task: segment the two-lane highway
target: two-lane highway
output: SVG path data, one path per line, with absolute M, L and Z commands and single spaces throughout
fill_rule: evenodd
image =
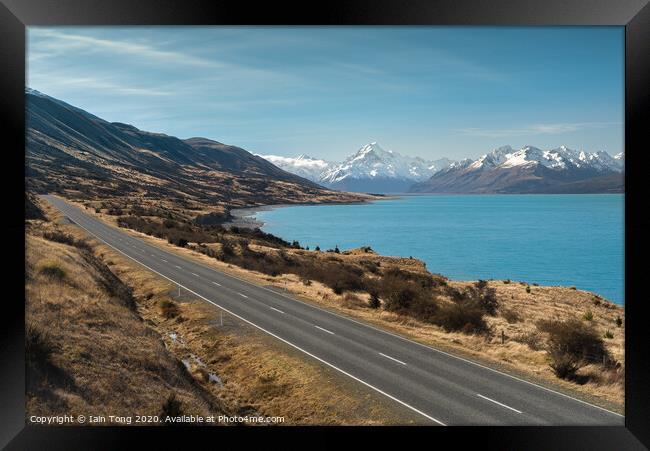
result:
M 470 361 L 415 342 L 345 316 L 316 307 L 275 291 L 218 271 L 147 243 L 86 214 L 80 209 L 54 196 L 43 197 L 61 211 L 72 221 L 98 239 L 139 264 L 182 287 L 202 299 L 217 306 L 279 340 L 421 415 L 435 425 L 624 425 L 623 416 L 574 398 Z

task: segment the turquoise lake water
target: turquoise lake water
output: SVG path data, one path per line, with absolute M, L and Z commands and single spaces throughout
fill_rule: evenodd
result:
M 380 254 L 419 258 L 425 262 L 429 271 L 459 280 L 494 279 L 508 279 L 546 285 L 564 285 L 592 291 L 616 303 L 624 304 L 624 195 L 449 195 L 409 196 L 365 204 L 291 206 L 255 213 L 257 218 L 265 223 L 264 230 L 290 241 L 296 240 L 312 249 L 318 245 L 323 250 L 338 246 L 341 250 L 368 245 Z

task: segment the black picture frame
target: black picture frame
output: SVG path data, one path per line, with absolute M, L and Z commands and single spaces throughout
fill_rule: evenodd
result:
M 650 167 L 650 149 L 647 145 L 650 97 L 650 7 L 647 0 L 461 0 L 427 1 L 349 0 L 344 2 L 292 3 L 198 0 L 187 2 L 164 0 L 117 1 L 81 0 L 0 0 L 0 121 L 3 131 L 3 178 L 8 181 L 3 194 L 7 213 L 1 222 L 3 243 L 11 252 L 5 260 L 4 281 L 11 294 L 3 296 L 3 307 L 0 313 L 0 359 L 2 366 L 0 377 L 0 445 L 12 449 L 112 449 L 128 446 L 141 434 L 163 440 L 167 445 L 184 444 L 198 437 L 217 445 L 216 439 L 237 439 L 242 447 L 250 440 L 268 439 L 266 446 L 339 446 L 339 440 L 330 428 L 217 428 L 185 428 L 39 427 L 25 424 L 24 388 L 24 305 L 20 301 L 24 268 L 18 261 L 24 254 L 24 174 L 25 124 L 25 27 L 41 25 L 373 25 L 501 25 L 505 26 L 556 25 L 613 25 L 625 27 L 625 110 L 626 194 L 625 198 L 626 326 L 626 368 L 625 427 L 534 427 L 370 428 L 346 428 L 344 432 L 360 435 L 362 439 L 397 440 L 395 444 L 422 443 L 434 446 L 449 442 L 454 446 L 472 444 L 490 449 L 563 450 L 599 449 L 620 450 L 650 448 L 650 330 L 644 308 L 644 275 L 650 225 L 644 206 L 647 202 L 644 190 Z

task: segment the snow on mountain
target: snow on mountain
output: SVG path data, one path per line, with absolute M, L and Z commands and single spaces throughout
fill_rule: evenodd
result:
M 612 171 L 619 172 L 623 169 L 624 157 L 622 153 L 614 157 L 603 151 L 591 153 L 573 150 L 563 146 L 554 149 L 544 150 L 531 146 L 526 146 L 516 151 L 511 146 L 503 146 L 488 153 L 468 164 L 468 170 L 483 170 L 497 168 L 509 168 L 528 165 L 541 165 L 547 168 L 559 170 L 574 169 L 587 169 L 602 172 Z
M 433 161 L 428 161 L 418 157 L 404 156 L 392 150 L 385 151 L 376 141 L 364 146 L 341 163 L 324 172 L 321 179 L 322 182 L 330 185 L 339 183 L 346 179 L 395 179 L 415 181 L 425 180 L 439 170 L 449 166 L 452 162 L 445 158 Z
M 297 157 L 287 157 L 272 155 L 258 155 L 256 154 L 284 170 L 315 182 L 320 182 L 323 173 L 335 165 L 335 163 L 320 159 L 313 158 L 307 155 L 302 154 Z
M 409 189 L 413 192 L 479 193 L 568 192 L 619 192 L 624 189 L 622 174 L 624 167 L 624 154 L 621 153 L 613 157 L 605 151 L 591 152 L 572 150 L 565 146 L 547 150 L 529 146 L 516 150 L 509 146 L 502 146 L 474 160 L 466 159 L 452 164 L 447 168 L 437 172 L 426 181 L 415 184 Z
M 335 163 L 302 155 L 294 158 L 271 155 L 259 155 L 277 166 L 285 170 L 309 179 L 327 187 L 355 191 L 390 192 L 404 191 L 413 183 L 426 180 L 439 170 L 449 167 L 453 162 L 446 158 L 431 161 L 416 157 L 404 156 L 394 151 L 383 149 L 376 141 L 362 147 L 355 153 L 340 163 Z

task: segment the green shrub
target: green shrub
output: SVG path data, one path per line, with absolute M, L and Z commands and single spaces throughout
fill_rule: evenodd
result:
M 592 321 L 593 319 L 593 314 L 591 310 L 589 310 L 583 315 L 583 319 L 587 321 Z
M 604 338 L 609 339 L 613 339 L 614 337 L 610 330 L 606 330 L 605 335 L 604 333 Z
M 623 323 L 622 317 L 618 316 L 617 315 L 616 322 L 617 327 L 621 327 Z
M 530 294 L 531 292 L 531 288 L 530 286 L 526 286 L 526 293 Z

